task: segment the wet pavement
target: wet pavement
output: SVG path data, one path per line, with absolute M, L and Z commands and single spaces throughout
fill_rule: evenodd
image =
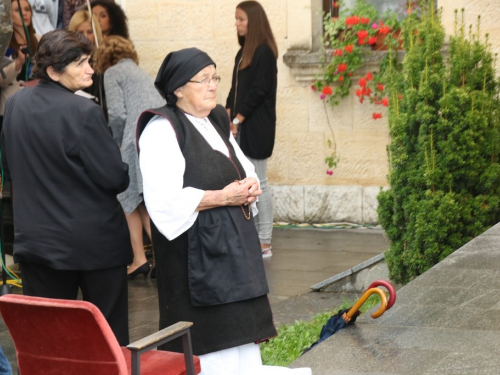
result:
M 410 375 L 451 374 L 500 374 L 500 265 L 500 224 L 497 224 L 459 249 L 435 266 L 397 291 L 397 299 L 393 308 L 377 319 L 372 319 L 369 314 L 363 314 L 354 325 L 341 330 L 293 363 L 292 367 L 311 367 L 314 375 L 357 374 L 401 374 Z
M 292 323 L 296 320 L 307 320 L 319 313 L 331 310 L 340 306 L 345 299 L 352 300 L 353 296 L 346 294 L 309 292 L 311 286 L 342 272 L 387 250 L 388 244 L 381 229 L 366 228 L 350 229 L 313 229 L 291 228 L 275 228 L 273 234 L 273 257 L 264 260 L 270 291 L 269 296 L 276 324 Z M 129 305 L 130 339 L 133 341 L 155 332 L 158 328 L 158 309 L 156 281 L 149 278 L 144 279 L 140 276 L 129 282 Z M 15 350 L 9 334 L 2 321 L 0 321 L 0 342 L 11 364 L 15 365 Z

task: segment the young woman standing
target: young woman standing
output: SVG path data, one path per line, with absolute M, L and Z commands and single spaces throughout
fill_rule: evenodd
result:
M 232 79 L 232 86 L 226 102 L 226 107 L 232 122 L 231 129 L 245 155 L 253 163 L 260 182 L 260 186 L 263 192 L 258 201 L 257 206 L 259 212 L 255 219 L 261 245 L 263 258 L 272 256 L 272 249 L 271 245 L 273 220 L 272 199 L 267 177 L 267 160 L 272 154 L 275 138 L 276 116 L 277 62 L 278 50 L 266 13 L 260 4 L 255 1 L 244 1 L 237 6 L 235 15 L 238 41 L 241 47 L 236 56 Z
M 11 6 L 13 27 L 13 31 L 11 41 L 7 50 L 5 56 L 14 62 L 4 67 L 5 77 L 0 76 L 0 130 L 2 125 L 5 105 L 8 98 L 19 90 L 22 82 L 26 82 L 31 80 L 31 71 L 33 64 L 33 57 L 38 45 L 38 35 L 35 34 L 35 30 L 32 23 L 32 8 L 30 4 L 27 0 L 11 0 Z

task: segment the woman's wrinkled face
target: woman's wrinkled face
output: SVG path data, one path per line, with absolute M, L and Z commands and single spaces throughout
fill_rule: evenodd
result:
M 58 82 L 65 87 L 74 92 L 88 87 L 92 85 L 92 76 L 94 71 L 90 65 L 89 61 L 90 57 L 89 55 L 83 55 L 75 61 L 74 61 L 67 65 L 65 70 L 61 73 L 55 73 L 49 74 L 50 78 Z M 47 68 L 51 70 L 51 67 Z
M 238 36 L 244 37 L 247 35 L 248 31 L 248 17 L 246 13 L 242 9 L 238 8 L 236 8 L 235 16 L 236 22 L 235 20 L 235 24 L 237 31 Z
M 189 82 L 174 92 L 178 99 L 178 107 L 195 116 L 206 116 L 212 109 L 216 107 L 217 101 L 217 88 L 218 84 L 214 77 L 216 77 L 216 70 L 214 65 L 208 65 L 189 80 L 194 82 Z
M 32 14 L 31 8 L 27 0 L 22 0 L 20 1 L 22 17 L 26 26 L 28 26 L 31 24 Z M 19 6 L 17 0 L 12 1 L 11 5 L 13 25 L 15 27 L 24 27 L 19 13 Z
M 86 21 L 84 22 L 83 22 L 77 27 L 75 31 L 83 35 L 95 45 L 95 41 L 91 23 L 90 21 Z
M 110 22 L 109 15 L 107 11 L 107 9 L 100 5 L 95 5 L 92 9 L 93 14 L 97 17 L 103 35 L 108 35 L 110 31 Z

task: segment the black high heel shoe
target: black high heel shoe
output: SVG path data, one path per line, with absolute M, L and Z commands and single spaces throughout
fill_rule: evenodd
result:
M 128 280 L 133 280 L 137 276 L 140 274 L 143 274 L 145 279 L 146 279 L 150 271 L 150 266 L 149 262 L 146 262 L 135 270 L 127 275 Z

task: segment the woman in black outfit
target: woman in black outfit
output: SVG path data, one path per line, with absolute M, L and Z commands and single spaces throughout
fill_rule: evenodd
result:
M 232 87 L 227 99 L 226 107 L 232 121 L 231 130 L 245 155 L 254 164 L 261 188 L 263 192 L 258 201 L 257 206 L 259 212 L 255 219 L 256 225 L 260 240 L 263 258 L 272 256 L 272 249 L 271 245 L 273 221 L 272 198 L 267 179 L 267 160 L 272 154 L 275 138 L 276 112 L 277 68 L 276 62 L 278 54 L 276 43 L 266 15 L 261 5 L 255 1 L 243 1 L 236 7 L 236 24 L 239 43 L 241 47 L 236 56 L 232 80 Z
M 93 70 L 88 62 L 95 46 L 80 33 L 59 29 L 45 34 L 41 39 L 35 56 L 34 77 L 41 79 L 37 86 L 24 88 L 9 98 L 6 105 L 3 129 L 1 135 L 1 161 L 6 180 L 11 180 L 15 198 L 13 202 L 15 235 L 14 260 L 21 267 L 24 295 L 63 299 L 77 299 L 80 291 L 83 299 L 94 304 L 100 309 L 122 347 L 129 342 L 128 315 L 127 264 L 132 261 L 132 252 L 126 219 L 116 196 L 128 188 L 128 164 L 122 162 L 119 148 L 109 131 L 101 108 L 94 103 L 73 93 L 91 85 Z

